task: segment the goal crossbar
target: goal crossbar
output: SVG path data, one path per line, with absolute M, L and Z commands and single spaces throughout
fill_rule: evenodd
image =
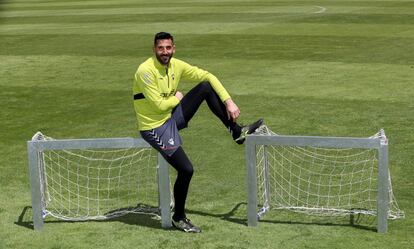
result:
M 266 154 L 266 148 L 270 146 L 278 147 L 289 146 L 312 147 L 344 149 L 373 149 L 377 151 L 378 159 L 378 164 L 377 187 L 377 194 L 376 198 L 377 208 L 376 212 L 377 220 L 377 231 L 383 233 L 387 232 L 387 219 L 389 214 L 390 192 L 390 179 L 388 165 L 388 142 L 382 129 L 376 136 L 368 138 L 338 137 L 297 136 L 278 135 L 268 130 L 264 132 L 257 132 L 247 137 L 245 153 L 246 153 L 247 173 L 248 215 L 248 226 L 256 226 L 260 217 L 270 208 L 269 203 L 269 176 L 268 157 Z M 264 165 L 263 173 L 264 183 L 258 182 L 258 169 L 257 154 L 258 146 L 262 146 L 264 158 L 260 163 Z M 264 199 L 263 207 L 259 207 L 258 194 L 258 184 L 263 184 L 264 192 Z M 285 209 L 292 210 L 296 209 L 296 207 L 286 207 Z M 323 212 L 324 207 L 318 207 L 317 210 Z M 299 187 L 296 192 L 300 192 Z
M 55 149 L 59 150 L 66 149 L 88 149 L 115 148 L 113 149 L 141 147 L 143 148 L 148 147 L 149 149 L 150 145 L 146 141 L 140 138 L 98 138 L 96 139 L 68 139 L 50 140 L 28 141 L 29 144 L 33 143 L 38 151 L 41 151 Z
M 43 181 L 44 175 L 44 166 L 41 159 L 42 153 L 53 150 L 69 150 L 73 149 L 77 150 L 100 149 L 118 149 L 141 148 L 151 148 L 151 146 L 141 138 L 108 138 L 86 139 L 71 139 L 49 140 L 42 139 L 44 135 L 38 132 L 31 141 L 27 141 L 29 171 L 31 191 L 34 230 L 42 230 L 44 223 L 44 200 L 42 200 L 44 193 Z M 157 165 L 155 165 L 157 172 L 159 209 L 161 216 L 161 225 L 165 228 L 171 227 L 171 197 L 168 164 L 160 154 L 157 155 Z
M 255 135 L 251 135 L 247 137 L 249 141 L 254 144 L 269 145 L 278 145 L 301 146 L 309 146 L 331 148 L 376 148 L 376 149 L 380 148 L 381 140 L 380 138 L 363 138 L 341 137 L 329 137 L 307 136 L 293 136 L 283 135 L 271 136 Z

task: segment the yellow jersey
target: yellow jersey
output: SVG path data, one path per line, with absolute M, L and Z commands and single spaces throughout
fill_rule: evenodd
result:
M 194 82 L 209 81 L 212 87 L 223 102 L 230 98 L 230 96 L 219 80 L 212 74 L 197 67 L 191 65 L 179 59 L 171 58 L 169 65 L 162 65 L 154 55 L 153 57 L 149 58 L 139 66 L 135 74 L 133 87 L 134 103 L 134 107 L 138 123 L 138 130 L 150 130 L 159 127 L 170 118 L 172 109 L 179 104 L 179 100 L 175 95 L 178 85 L 181 80 L 186 80 Z

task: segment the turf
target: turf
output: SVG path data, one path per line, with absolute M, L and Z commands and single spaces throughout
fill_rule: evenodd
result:
M 274 1 L 266 0 L 188 1 L 153 1 L 113 0 L 73 1 L 10 0 L 0 2 L 0 100 L 1 106 L 0 159 L 0 248 L 288 248 L 411 248 L 414 243 L 413 188 L 414 136 L 412 132 L 414 121 L 414 1 L 346 1 L 330 0 Z M 347 219 L 312 218 L 282 213 L 272 213 L 255 228 L 246 227 L 246 173 L 243 147 L 233 143 L 225 130 L 204 105 L 183 134 L 184 146 L 195 166 L 187 207 L 190 218 L 204 229 L 202 234 L 192 235 L 160 228 L 160 223 L 149 216 L 133 215 L 102 222 L 65 222 L 47 221 L 42 232 L 33 231 L 31 221 L 31 204 L 27 162 L 26 142 L 37 130 L 56 138 L 137 137 L 136 123 L 132 106 L 131 92 L 133 75 L 140 62 L 150 56 L 153 34 L 159 31 L 169 31 L 175 35 L 178 57 L 212 72 L 222 81 L 242 111 L 241 122 L 247 122 L 262 116 L 272 130 L 280 134 L 301 135 L 368 137 L 384 127 L 390 142 L 390 166 L 394 191 L 399 204 L 406 214 L 406 219 L 390 221 L 388 234 L 379 234 L 374 231 L 375 224 L 352 226 Z M 191 84 L 181 83 L 181 91 L 189 91 Z

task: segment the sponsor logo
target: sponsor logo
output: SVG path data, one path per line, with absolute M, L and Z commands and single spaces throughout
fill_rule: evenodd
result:
M 173 89 L 168 93 L 160 93 L 160 96 L 163 97 L 169 97 L 175 95 L 175 89 Z

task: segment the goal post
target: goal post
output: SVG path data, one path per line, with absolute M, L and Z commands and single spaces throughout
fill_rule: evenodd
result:
M 168 164 L 161 155 L 157 155 L 150 145 L 141 138 L 110 138 L 88 139 L 66 139 L 56 140 L 45 136 L 39 132 L 27 143 L 34 230 L 42 230 L 45 217 L 49 215 L 59 219 L 75 221 L 86 220 L 101 220 L 120 216 L 130 213 L 156 213 L 161 215 L 161 225 L 165 228 L 171 227 L 171 206 L 174 202 L 171 198 Z
M 334 137 L 294 136 L 277 135 L 263 125 L 253 134 L 248 136 L 246 140 L 247 182 L 248 206 L 248 226 L 256 226 L 260 218 L 271 209 L 288 210 L 312 215 L 333 216 L 339 216 L 357 214 L 363 214 L 377 216 L 377 231 L 381 233 L 387 232 L 387 221 L 391 218 L 399 218 L 404 216 L 404 212 L 400 210 L 393 196 L 388 166 L 388 142 L 382 129 L 376 136 L 368 138 Z

